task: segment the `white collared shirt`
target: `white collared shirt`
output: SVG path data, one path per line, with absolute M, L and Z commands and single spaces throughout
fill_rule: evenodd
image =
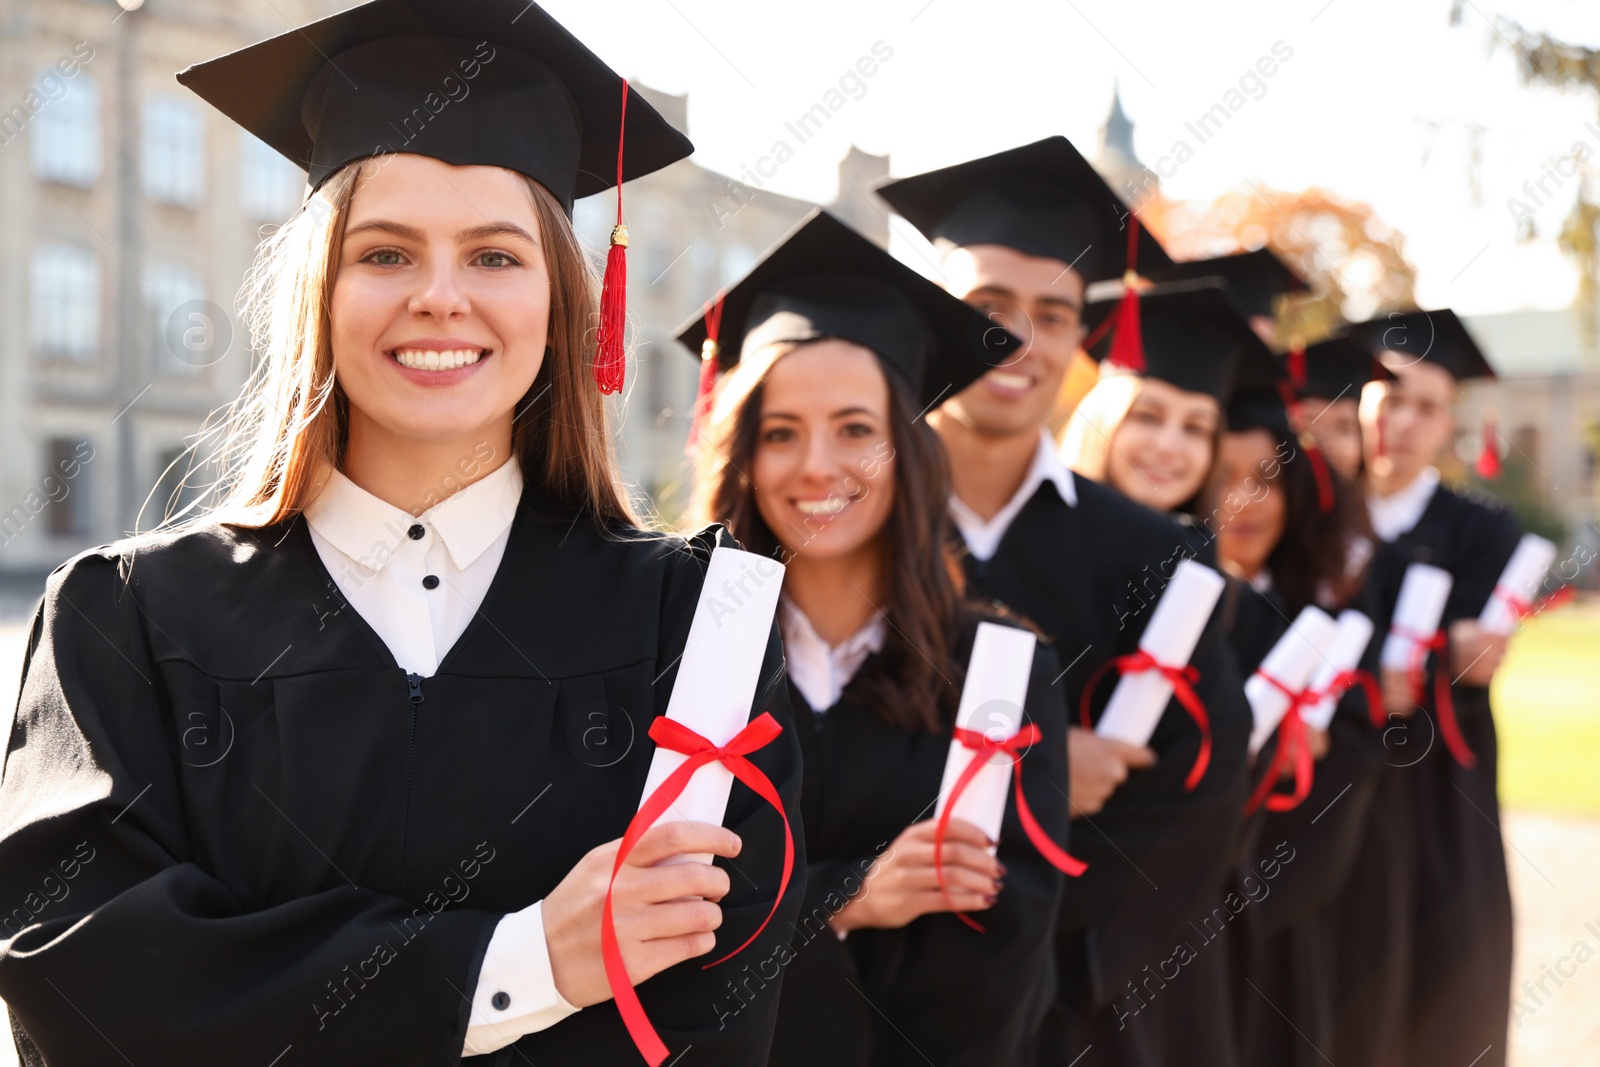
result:
M 1024 480 L 1017 492 L 992 518 L 985 520 L 952 493 L 950 503 L 950 513 L 971 555 L 982 562 L 992 558 L 1009 526 L 1043 483 L 1048 480 L 1055 485 L 1063 500 L 1070 506 L 1076 506 L 1076 496 L 1073 474 L 1060 460 L 1056 449 L 1047 431 L 1041 430 L 1039 448 Z
M 336 470 L 304 513 L 316 551 L 348 603 L 376 632 L 403 670 L 430 677 L 474 617 L 503 559 L 523 485 L 519 463 L 514 458 L 415 517 L 371 494 Z M 488 945 L 478 979 L 463 1055 L 494 1052 L 528 1033 L 547 1028 L 579 1010 L 562 998 L 553 981 L 540 901 L 500 919 Z M 493 998 L 502 992 L 510 998 L 504 1011 L 493 1007 Z
M 778 619 L 783 642 L 787 674 L 815 713 L 821 713 L 837 704 L 845 687 L 870 654 L 882 648 L 886 631 L 883 615 L 875 612 L 866 625 L 837 645 L 832 647 L 817 633 L 807 616 L 786 597 L 780 597 Z
M 1369 494 L 1368 503 L 1372 527 L 1376 535 L 1384 542 L 1392 542 L 1415 527 L 1431 501 L 1440 481 L 1439 471 L 1431 465 L 1407 486 L 1386 497 Z

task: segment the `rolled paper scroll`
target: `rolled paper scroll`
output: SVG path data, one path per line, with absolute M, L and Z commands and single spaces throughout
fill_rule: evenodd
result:
M 1336 634 L 1325 653 L 1325 662 L 1321 663 L 1312 676 L 1311 687 L 1321 697 L 1304 714 L 1306 724 L 1325 732 L 1331 724 L 1340 697 L 1349 684 L 1340 684 L 1345 678 L 1354 681 L 1353 674 L 1372 638 L 1374 627 L 1372 620 L 1359 610 L 1347 609 L 1338 617 Z
M 1414 660 L 1418 646 L 1434 640 L 1454 581 L 1448 572 L 1427 564 L 1413 563 L 1406 569 L 1392 622 L 1381 653 L 1381 665 L 1386 669 L 1416 671 Z
M 982 621 L 978 626 L 957 713 L 956 726 L 998 742 L 1013 737 L 1023 726 L 1023 711 L 1036 643 L 1033 632 Z M 1012 774 L 1012 758 L 1002 751 L 990 756 L 959 795 L 951 816 L 974 824 L 993 841 L 999 840 Z M 952 739 L 934 815 L 943 814 L 954 785 L 975 754 L 971 747 Z
M 715 745 L 725 745 L 748 724 L 784 575 L 784 565 L 771 558 L 720 545 L 711 555 L 665 714 Z M 684 820 L 722 824 L 734 775 L 718 761 L 699 768 L 678 798 L 657 822 Z M 683 753 L 657 747 L 643 789 L 641 804 L 688 758 Z M 712 862 L 710 853 L 675 856 L 676 861 Z
M 1332 645 L 1337 629 L 1333 619 L 1316 606 L 1306 606 L 1265 657 L 1257 671 L 1245 682 L 1244 691 L 1252 709 L 1254 723 L 1249 743 L 1251 755 L 1258 753 L 1282 720 L 1293 698 L 1291 694 L 1304 692 L 1317 668 L 1324 663 L 1324 650 Z
M 1556 546 L 1548 540 L 1533 534 L 1524 534 L 1501 575 L 1478 620 L 1481 627 L 1488 632 L 1504 636 L 1513 634 L 1524 616 L 1532 612 L 1537 601 L 1539 588 L 1557 554 Z
M 1220 573 L 1187 558 L 1177 565 L 1171 580 L 1154 609 L 1139 646 L 1141 651 L 1164 667 L 1185 667 L 1226 584 Z M 1094 731 L 1098 734 L 1138 745 L 1147 745 L 1175 691 L 1171 680 L 1159 670 L 1143 670 L 1122 675 Z

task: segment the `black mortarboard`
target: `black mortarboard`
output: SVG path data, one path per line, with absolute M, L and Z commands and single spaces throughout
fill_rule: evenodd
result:
M 1496 376 L 1485 355 L 1455 313 L 1449 309 L 1395 313 L 1352 326 L 1351 333 L 1376 353 L 1391 351 L 1402 357 L 1402 364 L 1425 360 L 1442 367 L 1458 380 Z
M 1230 287 L 1239 306 L 1249 316 L 1273 316 L 1275 297 L 1290 293 L 1306 291 L 1309 287 L 1304 279 L 1267 247 L 1256 250 L 1150 268 L 1140 271 L 1154 282 L 1180 281 L 1204 277 L 1219 277 Z
M 183 70 L 177 80 L 305 170 L 313 189 L 345 163 L 387 152 L 414 152 L 457 165 L 496 165 L 524 174 L 541 183 L 570 213 L 572 200 L 616 186 L 624 80 L 568 31 L 530 0 L 375 0 Z M 635 93 L 627 103 L 624 180 L 643 176 L 691 154 L 693 144 Z
M 1086 283 L 1122 276 L 1128 268 L 1129 208 L 1066 137 L 1054 136 L 1014 149 L 881 185 L 876 192 L 930 240 L 946 239 L 959 246 L 997 243 L 1029 255 L 1056 259 L 1073 266 Z M 1154 236 L 1140 226 L 1137 233 L 1137 270 L 1169 265 L 1171 260 Z
M 1301 350 L 1292 350 L 1284 355 L 1286 368 L 1298 394 L 1330 400 L 1346 397 L 1359 400 L 1364 384 L 1374 380 L 1390 380 L 1394 376 L 1376 360 L 1373 348 L 1348 332 L 1342 332 Z
M 1283 371 L 1220 279 L 1210 278 L 1155 285 L 1141 292 L 1136 303 L 1137 332 L 1142 343 L 1143 367 L 1135 372 L 1162 380 L 1186 391 L 1208 394 L 1225 406 L 1237 386 L 1274 388 Z M 1129 305 L 1119 293 L 1091 303 L 1084 310 L 1084 324 L 1094 333 L 1101 333 L 1095 328 Z M 1089 353 L 1101 361 L 1110 354 L 1124 328 L 1121 324 L 1094 342 Z
M 1005 364 L 1022 345 L 1014 336 L 827 213 L 817 210 L 807 217 L 715 302 L 707 313 L 681 327 L 676 339 L 719 369 L 730 369 L 746 354 L 772 343 L 840 338 L 868 348 L 907 385 L 925 407 L 958 392 L 993 367 Z M 708 320 L 715 324 L 714 344 L 707 346 Z

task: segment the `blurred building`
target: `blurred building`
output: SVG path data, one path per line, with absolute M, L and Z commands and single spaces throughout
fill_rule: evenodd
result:
M 235 398 L 250 369 L 249 343 L 234 304 L 264 229 L 289 217 L 303 196 L 304 174 L 182 87 L 172 76 L 183 67 L 349 6 L 336 0 L 148 0 L 128 12 L 111 0 L 0 0 L 0 579 L 12 574 L 27 584 L 74 552 L 158 522 L 177 493 L 182 467 L 164 474 L 208 414 Z M 671 338 L 673 329 L 721 285 L 739 275 L 812 205 L 756 189 L 686 161 L 629 186 L 624 199 L 631 231 L 630 304 L 636 357 L 623 403 L 621 443 L 627 477 L 645 492 L 666 495 L 663 513 L 672 517 L 683 492 L 683 446 L 699 368 Z M 888 170 L 887 159 L 852 151 L 841 166 L 840 213 L 884 242 L 888 225 L 865 192 Z M 602 256 L 616 202 L 609 193 L 578 204 L 574 218 L 587 243 Z M 687 99 L 641 90 L 679 126 L 687 129 Z
M 1526 478 L 1533 492 L 1563 519 L 1568 538 L 1595 545 L 1600 506 L 1597 491 L 1600 468 L 1600 351 L 1584 334 L 1576 309 L 1557 311 L 1524 311 L 1464 317 L 1469 329 L 1484 348 L 1498 375 L 1496 380 L 1464 383 L 1464 400 L 1457 405 L 1457 455 L 1469 464 L 1478 452 L 1485 420 L 1496 422 L 1506 460 L 1526 461 Z

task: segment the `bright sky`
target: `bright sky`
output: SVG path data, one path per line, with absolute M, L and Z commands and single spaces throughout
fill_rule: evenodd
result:
M 544 6 L 623 74 L 657 88 L 690 94 L 690 125 L 700 163 L 735 176 L 758 163 L 781 138 L 795 153 L 764 182 L 773 191 L 824 202 L 835 195 L 837 163 L 851 143 L 891 157 L 895 175 L 907 175 L 1062 132 L 1092 156 L 1116 79 L 1135 129 L 1135 149 L 1152 166 L 1182 138 L 1195 154 L 1162 183 L 1168 197 L 1204 201 L 1251 181 L 1290 191 L 1315 184 L 1366 203 L 1407 236 L 1407 255 L 1419 269 L 1419 301 L 1471 313 L 1567 306 L 1575 293 L 1576 273 L 1555 247 L 1554 235 L 1570 207 L 1576 179 L 1546 180 L 1544 204 L 1537 208 L 1520 187 L 1584 141 L 1592 173 L 1600 176 L 1600 102 L 1591 94 L 1522 85 L 1508 50 L 1490 50 L 1491 20 L 1500 13 L 1563 39 L 1600 46 L 1600 2 L 1586 0 L 1466 0 L 1460 25 L 1448 25 L 1448 0 L 918 0 L 544 0 Z M 1278 44 L 1293 53 L 1255 87 L 1225 127 L 1202 144 L 1187 128 Z M 785 126 L 841 84 L 848 99 L 819 134 L 802 143 Z M 1520 245 L 1506 198 L 1516 195 L 1535 211 L 1538 240 Z M 1469 127 L 1481 127 L 1482 204 L 1472 204 L 1468 177 Z M 888 57 L 865 79 L 852 70 L 876 46 Z M 893 248 L 910 249 L 900 223 Z

